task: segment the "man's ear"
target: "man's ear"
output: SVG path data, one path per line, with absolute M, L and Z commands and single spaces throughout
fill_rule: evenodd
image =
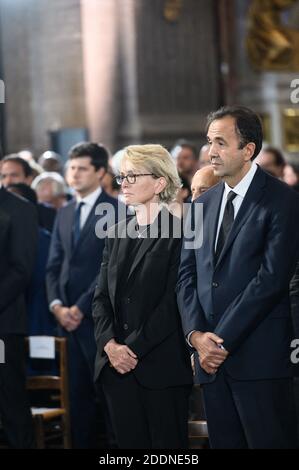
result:
M 33 182 L 34 178 L 31 174 L 29 177 L 28 175 L 25 179 L 26 184 L 30 186 L 31 186 L 32 182 Z
M 100 182 L 101 181 L 105 175 L 107 171 L 106 170 L 104 167 L 102 167 L 97 171 L 99 178 Z
M 251 142 L 250 142 L 245 145 L 246 156 L 246 161 L 252 160 L 251 159 L 254 154 L 256 146 L 255 143 Z

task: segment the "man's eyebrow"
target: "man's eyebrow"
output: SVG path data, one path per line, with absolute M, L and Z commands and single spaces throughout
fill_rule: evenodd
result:
M 74 165 L 70 165 L 71 168 L 75 168 L 74 167 L 78 169 L 84 169 L 89 168 L 84 166 L 79 165 L 79 166 Z
M 217 136 L 219 137 L 215 137 L 214 140 L 217 141 L 226 142 L 226 141 L 223 137 Z M 211 138 L 210 140 L 209 136 L 207 136 L 207 141 L 210 142 L 211 142 Z

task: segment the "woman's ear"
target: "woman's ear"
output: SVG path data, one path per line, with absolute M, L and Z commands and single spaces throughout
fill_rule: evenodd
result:
M 157 180 L 157 184 L 158 182 L 155 193 L 157 195 L 161 193 L 165 188 L 167 184 L 165 177 L 159 177 Z

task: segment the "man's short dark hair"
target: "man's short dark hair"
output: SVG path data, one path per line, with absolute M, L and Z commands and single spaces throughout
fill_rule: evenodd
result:
M 107 149 L 101 144 L 90 142 L 80 142 L 72 147 L 69 152 L 69 159 L 73 159 L 81 157 L 90 157 L 91 163 L 95 168 L 97 170 L 103 168 L 107 170 L 108 166 L 109 154 Z
M 250 109 L 242 106 L 225 106 L 209 114 L 207 118 L 207 130 L 208 130 L 212 122 L 229 116 L 235 119 L 235 125 L 236 131 L 240 138 L 240 149 L 244 148 L 248 143 L 253 142 L 255 145 L 255 150 L 251 160 L 255 159 L 259 153 L 262 147 L 263 138 L 263 134 L 261 121 L 258 115 Z
M 263 152 L 271 153 L 272 154 L 274 158 L 274 162 L 276 166 L 283 167 L 286 165 L 286 162 L 284 157 L 282 153 L 278 148 L 270 146 L 266 146 L 268 147 L 263 148 Z
M 6 162 L 12 162 L 17 164 L 22 167 L 24 174 L 26 178 L 30 176 L 32 176 L 33 172 L 31 167 L 27 161 L 20 157 L 16 154 L 12 154 L 5 156 L 3 160 L 2 159 L 3 164 Z

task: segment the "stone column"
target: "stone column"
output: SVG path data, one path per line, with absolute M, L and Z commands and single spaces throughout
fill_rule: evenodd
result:
M 5 113 L 6 119 L 7 152 L 17 151 L 23 148 L 32 148 L 38 155 L 49 147 L 48 131 L 64 127 L 86 127 L 81 44 L 80 0 L 25 0 L 1 0 L 3 66 L 5 75 L 6 93 Z
M 115 132 L 118 122 L 118 112 L 119 106 L 118 102 L 120 77 L 119 74 L 119 46 L 118 41 L 119 27 L 118 22 L 120 1 L 118 0 L 81 0 L 82 42 L 83 54 L 84 86 L 86 105 L 87 121 L 91 139 L 97 141 L 101 141 L 109 147 L 113 146 L 115 138 Z

